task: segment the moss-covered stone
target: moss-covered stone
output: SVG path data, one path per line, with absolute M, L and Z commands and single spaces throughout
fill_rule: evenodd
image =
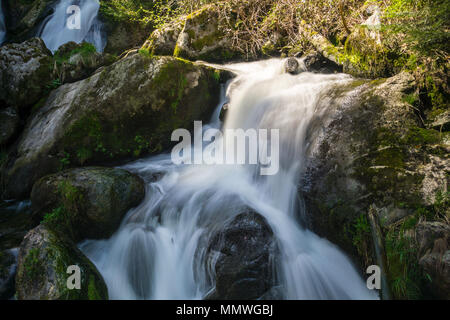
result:
M 328 121 L 322 137 L 312 143 L 311 156 L 316 160 L 306 172 L 311 185 L 303 191 L 310 216 L 312 229 L 320 235 L 328 238 L 354 257 L 364 271 L 369 264 L 379 264 L 375 256 L 370 227 L 366 218 L 370 208 L 375 208 L 377 218 L 385 236 L 382 242 L 386 248 L 387 274 L 390 290 L 396 298 L 414 298 L 428 296 L 422 272 L 419 267 L 419 257 L 413 244 L 408 237 L 420 219 L 437 219 L 444 215 L 432 209 L 428 214 L 429 198 L 434 199 L 449 183 L 449 176 L 445 174 L 450 168 L 446 155 L 437 150 L 445 147 L 438 131 L 424 128 L 422 122 L 410 100 L 404 98 L 414 85 L 411 75 L 404 73 L 388 79 L 381 79 L 333 90 L 328 96 L 332 99 L 337 95 L 337 101 L 330 104 L 339 106 L 334 116 Z M 404 261 L 398 258 L 404 253 Z M 400 231 L 398 225 L 405 225 Z
M 220 62 L 229 61 L 241 55 L 231 45 L 231 40 L 226 32 L 222 28 L 219 21 L 220 17 L 218 7 L 222 4 L 211 4 L 203 7 L 199 10 L 189 15 L 185 18 L 184 27 L 179 36 L 174 51 L 173 56 L 185 58 L 191 60 L 202 60 L 210 62 Z
M 106 286 L 102 277 L 95 267 L 81 252 L 75 245 L 75 244 L 60 234 L 56 235 L 53 231 L 49 230 L 46 226 L 41 225 L 30 231 L 25 237 L 22 243 L 19 251 L 16 281 L 17 299 L 34 300 L 101 300 L 108 299 L 108 295 Z M 81 284 L 80 289 L 69 289 L 67 285 L 67 280 L 71 274 L 67 273 L 67 268 L 73 265 L 80 267 L 81 277 Z
M 165 150 L 174 144 L 170 139 L 172 131 L 179 128 L 192 129 L 194 120 L 208 120 L 218 101 L 220 91 L 221 71 L 184 60 L 175 58 L 134 54 L 106 68 L 89 78 L 72 84 L 63 85 L 51 93 L 45 105 L 36 112 L 26 127 L 13 161 L 8 161 L 5 177 L 7 194 L 12 197 L 26 196 L 35 181 L 45 175 L 70 166 L 103 163 L 107 161 L 128 159 Z
M 53 79 L 52 74 L 53 61 L 51 52 L 46 47 L 43 41 L 38 38 L 33 38 L 19 44 L 8 44 L 0 48 L 0 101 L 23 112 L 39 100 L 45 91 L 46 87 Z
M 35 219 L 43 222 L 46 227 L 60 234 L 66 235 L 76 242 L 86 238 L 108 238 L 118 227 L 123 217 L 129 209 L 139 204 L 145 196 L 145 189 L 143 181 L 138 177 L 122 169 L 94 167 L 67 170 L 60 173 L 44 177 L 34 184 L 31 196 Z

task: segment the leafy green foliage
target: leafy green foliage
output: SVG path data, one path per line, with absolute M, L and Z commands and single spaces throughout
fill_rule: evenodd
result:
M 450 2 L 447 0 L 391 0 L 389 5 L 386 9 L 386 19 L 388 19 L 387 29 L 392 32 L 402 34 L 403 42 L 415 50 L 423 54 L 430 55 L 437 52 L 450 52 L 450 35 L 449 31 L 450 23 Z

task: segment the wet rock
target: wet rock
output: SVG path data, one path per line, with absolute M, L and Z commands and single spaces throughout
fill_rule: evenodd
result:
M 14 108 L 8 107 L 10 108 L 0 109 L 0 146 L 4 146 L 10 142 L 11 140 L 17 133 L 20 121 L 20 118 L 17 112 Z
M 222 121 L 225 121 L 226 115 L 228 113 L 229 105 L 227 102 L 226 104 L 224 104 L 221 110 L 219 115 L 219 119 Z
M 16 269 L 16 258 L 14 254 L 11 250 L 4 250 L 0 252 L 0 299 L 10 299 L 14 294 L 14 280 Z
M 25 237 L 19 250 L 16 282 L 17 298 L 20 300 L 103 300 L 108 299 L 107 288 L 102 277 L 96 268 L 83 254 L 76 246 L 75 244 L 61 235 L 58 236 L 44 225 L 40 225 L 28 233 Z M 80 284 L 80 289 L 69 289 L 67 285 L 67 281 L 71 274 L 66 272 L 69 266 L 79 266 L 81 275 Z
M 44 105 L 35 113 L 26 126 L 17 146 L 17 151 L 12 154 L 4 173 L 5 189 L 6 198 L 15 198 L 26 197 L 34 182 L 46 175 L 55 172 L 68 165 L 80 165 L 104 163 L 108 161 L 118 161 L 161 151 L 171 147 L 174 143 L 169 139 L 173 130 L 180 128 L 192 129 L 194 120 L 208 120 L 219 100 L 221 71 L 208 67 L 170 57 L 150 57 L 140 54 L 134 54 L 113 64 L 85 80 L 61 86 L 52 92 Z
M 24 111 L 40 99 L 46 87 L 52 79 L 52 69 L 53 65 L 52 54 L 46 47 L 43 41 L 38 38 L 33 38 L 19 44 L 10 44 L 0 47 L 0 100 L 8 105 L 17 109 L 17 110 Z
M 297 59 L 293 57 L 289 57 L 285 62 L 284 64 L 284 68 L 285 72 L 294 75 L 300 73 L 301 71 L 300 65 Z
M 306 56 L 304 59 L 304 63 L 307 71 L 312 72 L 322 73 L 326 74 L 342 72 L 342 66 L 340 66 L 336 63 L 329 59 L 325 58 L 322 54 L 316 52 Z
M 213 237 L 208 250 L 208 257 L 215 260 L 215 292 L 208 298 L 213 299 L 256 299 L 262 296 L 273 287 L 275 283 L 273 271 L 274 267 L 273 263 L 277 250 L 276 240 L 270 227 L 262 216 L 250 210 L 247 210 L 237 216 L 227 224 Z
M 61 83 L 71 83 L 88 77 L 101 67 L 112 64 L 116 58 L 109 54 L 98 53 L 92 44 L 84 42 L 80 44 L 74 42 L 70 42 L 61 46 L 55 53 L 55 62 L 53 72 L 56 78 L 60 80 Z
M 145 195 L 145 185 L 141 178 L 122 169 L 94 167 L 70 169 L 60 173 L 44 177 L 34 184 L 31 195 L 33 212 L 39 222 L 44 217 L 44 222 L 52 229 L 68 236 L 76 242 L 86 238 L 92 239 L 107 238 L 118 228 L 122 219 L 129 209 L 138 205 L 143 199 Z

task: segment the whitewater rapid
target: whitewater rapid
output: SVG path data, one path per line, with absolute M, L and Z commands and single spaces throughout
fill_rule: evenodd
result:
M 378 299 L 377 292 L 368 290 L 364 281 L 346 255 L 330 242 L 319 237 L 304 227 L 305 209 L 298 195 L 298 185 L 305 166 L 307 149 L 310 145 L 311 123 L 326 116 L 331 100 L 327 98 L 328 91 L 336 86 L 348 84 L 353 81 L 350 76 L 342 74 L 324 75 L 305 72 L 294 76 L 283 72 L 283 59 L 274 59 L 257 62 L 224 66 L 238 75 L 223 90 L 221 100 L 209 124 L 202 129 L 222 127 L 218 115 L 225 102 L 229 106 L 223 129 L 231 128 L 280 129 L 280 171 L 274 176 L 260 176 L 257 165 L 173 165 L 169 153 L 134 162 L 122 167 L 143 177 L 147 183 L 146 197 L 140 206 L 129 211 L 117 232 L 110 239 L 82 242 L 79 247 L 95 264 L 106 281 L 110 299 L 202 299 L 214 289 L 211 271 L 200 261 L 195 261 L 196 257 L 204 256 L 207 245 L 202 239 L 207 239 L 240 212 L 240 208 L 248 206 L 264 216 L 274 233 L 280 250 L 276 272 L 280 282 L 284 299 Z

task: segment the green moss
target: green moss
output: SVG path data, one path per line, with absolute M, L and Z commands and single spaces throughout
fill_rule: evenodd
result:
M 421 289 L 426 279 L 421 270 L 418 264 L 416 248 L 411 238 L 405 235 L 405 231 L 412 228 L 417 221 L 408 217 L 399 228 L 391 228 L 387 233 L 385 240 L 385 246 L 387 262 L 387 275 L 389 286 L 394 299 L 419 299 L 423 298 L 423 293 Z
M 438 131 L 432 129 L 428 129 L 416 127 L 411 127 L 407 135 L 403 140 L 405 144 L 415 146 L 422 146 L 426 144 L 430 144 L 439 143 L 441 139 Z
M 80 54 L 84 58 L 86 58 L 90 56 L 94 53 L 96 53 L 96 49 L 94 45 L 90 43 L 86 42 L 84 42 L 79 46 L 78 46 L 74 49 L 68 52 L 64 52 L 56 51 L 54 55 L 54 61 L 58 64 L 66 63 L 69 62 L 70 58 L 75 55 Z
M 40 248 L 34 248 L 30 249 L 24 261 L 24 269 L 27 274 L 28 278 L 34 279 L 39 278 L 40 275 L 44 272 L 43 267 L 39 259 L 40 252 Z
M 98 291 L 96 283 L 94 276 L 90 275 L 89 277 L 88 288 L 88 299 L 91 300 L 102 300 L 103 298 L 99 291 Z
M 152 58 L 153 56 L 153 55 L 149 48 L 142 48 L 137 52 L 143 56 L 148 58 Z

